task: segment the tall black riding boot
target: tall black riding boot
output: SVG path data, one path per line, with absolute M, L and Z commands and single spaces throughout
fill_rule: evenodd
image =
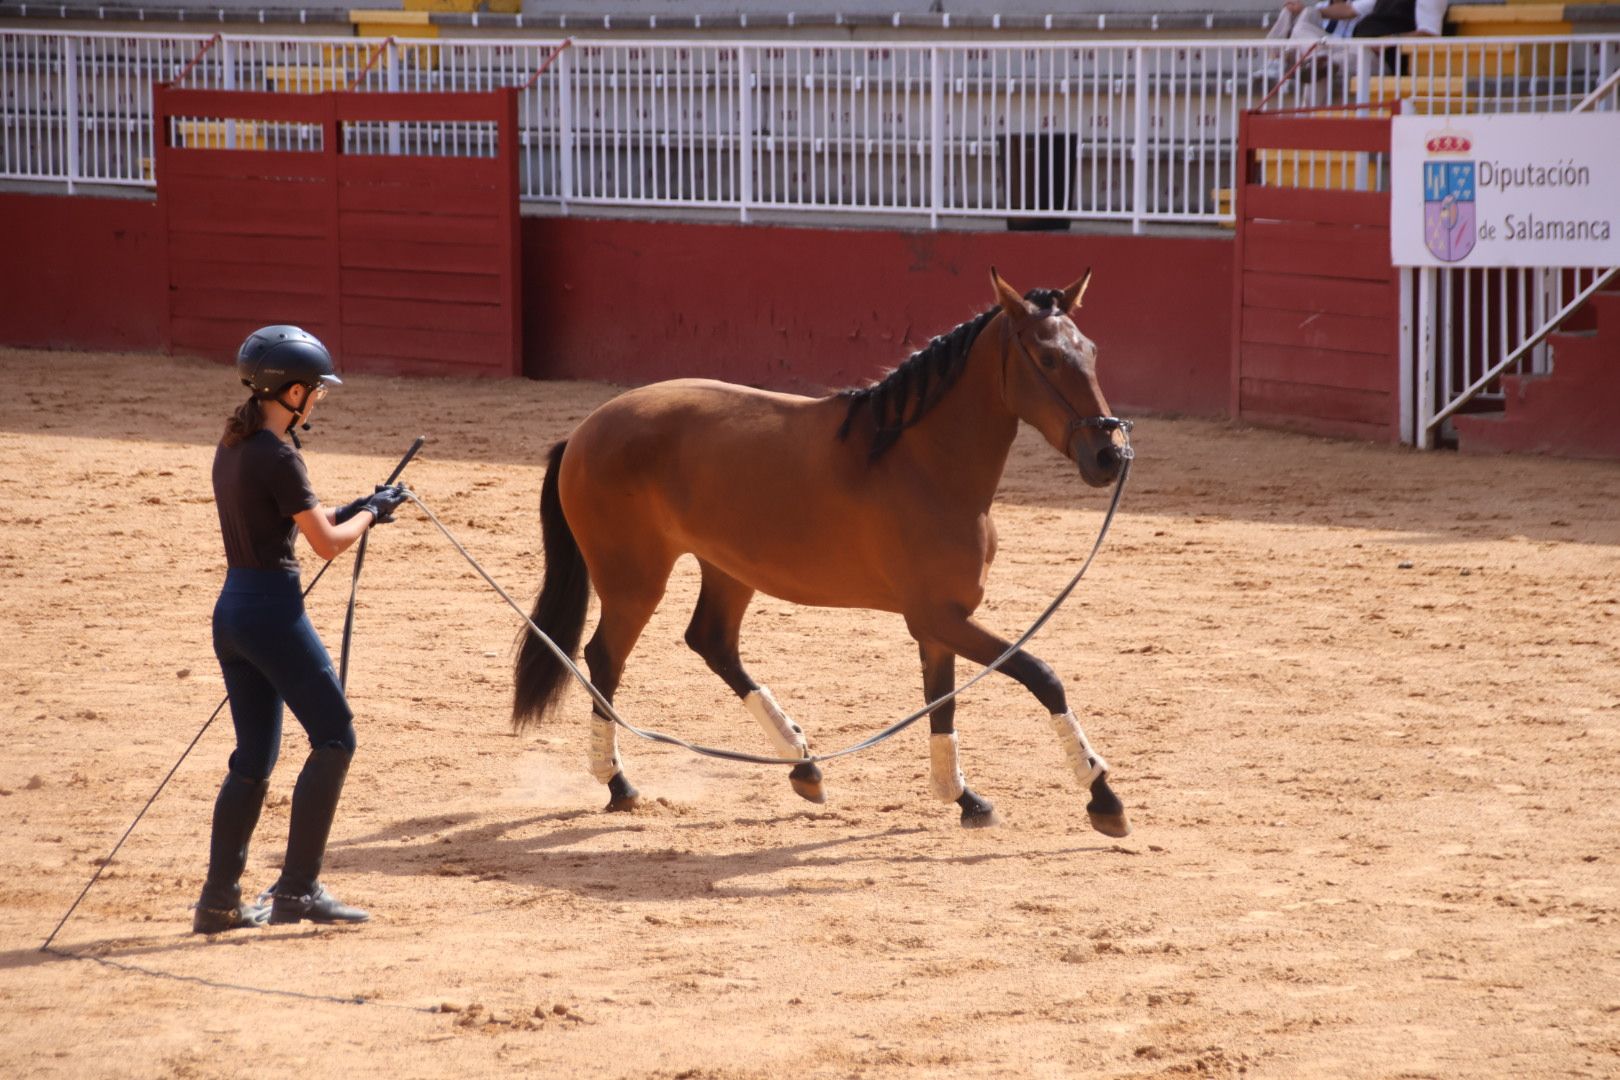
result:
M 296 923 L 305 920 L 318 923 L 363 922 L 370 917 L 365 911 L 345 905 L 328 893 L 318 880 L 330 830 L 353 752 L 335 745 L 312 750 L 297 780 L 292 798 L 288 846 L 281 877 L 270 890 L 272 901 L 269 922 L 273 924 Z
M 268 787 L 268 780 L 250 780 L 229 772 L 217 796 L 213 816 L 208 874 L 195 910 L 193 930 L 198 933 L 216 933 L 239 928 L 264 926 L 269 913 L 262 905 L 242 902 L 239 881 L 245 867 L 249 840 L 259 818 Z

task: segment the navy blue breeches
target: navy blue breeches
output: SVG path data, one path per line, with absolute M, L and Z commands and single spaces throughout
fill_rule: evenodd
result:
M 298 572 L 231 568 L 213 613 L 213 644 L 223 673 L 236 734 L 236 747 L 229 760 L 229 770 L 245 779 L 268 778 L 279 754 L 284 703 L 307 733 L 312 749 L 338 745 L 353 753 L 356 743 L 350 709 L 328 653 L 304 611 Z

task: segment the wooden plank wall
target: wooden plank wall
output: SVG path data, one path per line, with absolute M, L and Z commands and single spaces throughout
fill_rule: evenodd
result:
M 483 94 L 342 94 L 340 120 L 483 120 L 499 124 L 496 158 L 363 155 L 340 155 L 337 174 L 338 250 L 345 355 L 359 370 L 418 375 L 518 375 L 522 373 L 516 91 Z
M 1389 262 L 1389 192 L 1261 185 L 1255 158 L 1264 150 L 1388 152 L 1389 119 L 1250 115 L 1243 118 L 1237 187 L 1231 412 L 1236 419 L 1329 435 L 1400 441 L 1400 299 L 1398 271 Z
M 186 149 L 172 144 L 168 123 L 155 119 L 155 165 L 165 238 L 167 295 L 165 343 L 167 350 L 230 358 L 247 334 L 260 325 L 285 322 L 301 326 L 331 345 L 338 340 L 340 324 L 334 257 L 335 228 L 334 157 L 317 152 Z M 264 98 L 247 114 L 255 119 L 308 123 L 324 128 L 323 140 L 331 142 L 334 124 L 330 100 L 322 95 L 305 100 L 291 96 L 255 95 Z M 176 93 L 160 86 L 154 89 L 156 116 L 177 103 L 181 109 L 211 107 L 207 101 L 175 101 Z
M 280 94 L 159 89 L 155 91 L 158 196 L 165 224 L 168 301 L 166 345 L 172 350 L 228 358 L 249 330 L 273 322 L 294 322 L 322 338 L 344 372 L 507 376 L 521 374 L 522 340 L 515 92 L 471 94 Z M 362 120 L 495 122 L 498 152 L 494 158 L 343 154 L 342 124 Z M 292 121 L 323 126 L 323 146 L 314 152 L 194 149 L 171 145 L 169 116 Z

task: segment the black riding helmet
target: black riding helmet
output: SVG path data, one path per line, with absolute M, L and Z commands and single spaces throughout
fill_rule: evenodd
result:
M 270 325 L 257 330 L 248 336 L 238 351 L 236 365 L 239 376 L 256 398 L 275 399 L 289 385 L 298 384 L 311 387 L 341 385 L 328 350 L 317 338 L 298 327 L 290 325 Z

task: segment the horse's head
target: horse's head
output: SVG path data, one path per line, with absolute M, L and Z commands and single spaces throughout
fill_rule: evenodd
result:
M 1004 318 L 1001 334 L 1002 393 L 1005 404 L 1014 414 L 1040 431 L 1050 444 L 1076 463 L 1083 480 L 1094 488 L 1110 485 L 1118 476 L 1129 453 L 1125 430 L 1129 425 L 1112 417 L 1096 376 L 1096 345 L 1082 334 L 1070 314 L 1079 308 L 1091 271 L 1061 291 L 1048 295 L 1049 303 L 1040 306 L 1020 295 L 991 268 L 991 277 Z

